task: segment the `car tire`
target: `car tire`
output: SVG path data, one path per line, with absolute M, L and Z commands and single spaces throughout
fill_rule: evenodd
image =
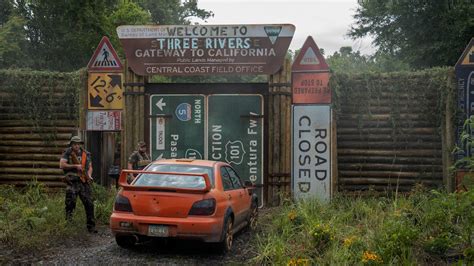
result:
M 256 229 L 257 228 L 258 214 L 258 207 L 256 203 L 252 203 L 252 205 L 249 216 L 247 220 L 247 229 L 252 231 Z
M 131 249 L 135 246 L 136 240 L 137 239 L 132 236 L 115 236 L 116 243 L 121 247 L 127 249 Z
M 218 248 L 221 253 L 226 253 L 230 251 L 232 247 L 233 241 L 233 235 L 232 231 L 233 225 L 233 221 L 232 219 L 229 215 L 225 220 L 225 221 L 222 234 L 223 234 L 222 241 L 218 243 Z

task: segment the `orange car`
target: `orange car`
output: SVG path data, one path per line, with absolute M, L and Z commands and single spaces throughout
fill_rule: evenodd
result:
M 115 200 L 113 212 L 110 218 L 110 226 L 118 245 L 125 248 L 130 248 L 138 242 L 150 237 L 200 239 L 205 242 L 215 242 L 224 253 L 232 248 L 233 234 L 245 227 L 254 228 L 256 224 L 258 212 L 258 200 L 251 182 L 243 183 L 237 174 L 229 164 L 215 161 L 183 159 L 161 160 L 153 162 L 141 171 L 123 170 L 119 179 L 120 189 Z M 131 184 L 127 184 L 127 177 L 131 174 L 138 175 Z

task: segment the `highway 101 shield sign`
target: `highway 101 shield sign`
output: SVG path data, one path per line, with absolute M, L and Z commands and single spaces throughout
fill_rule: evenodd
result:
M 292 186 L 295 198 L 299 199 L 304 198 L 315 197 L 324 201 L 329 201 L 331 194 L 331 142 L 330 138 L 331 120 L 331 111 L 329 105 L 294 105 L 292 121 L 293 128 L 292 145 Z

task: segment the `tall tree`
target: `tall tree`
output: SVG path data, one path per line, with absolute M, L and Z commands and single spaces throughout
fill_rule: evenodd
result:
M 102 36 L 109 36 L 115 47 L 119 48 L 116 32 L 116 26 L 127 24 L 189 24 L 191 16 L 206 19 L 213 13 L 199 8 L 196 0 L 135 0 L 66 0 L 62 1 L 40 0 L 0 0 L 0 68 L 15 67 L 29 67 L 35 69 L 43 69 L 61 71 L 70 71 L 85 67 Z
M 21 18 L 17 16 L 11 16 L 0 28 L 0 68 L 25 67 L 29 66 L 31 63 L 31 59 L 26 53 L 28 46 L 27 41 L 25 37 L 24 25 L 25 21 Z
M 199 9 L 197 0 L 187 0 L 183 1 L 179 0 L 143 0 L 138 2 L 144 9 L 149 11 L 151 15 L 153 23 L 157 24 L 166 25 L 171 25 L 190 24 L 190 17 L 196 17 L 204 20 L 214 15 L 212 12 L 203 9 Z
M 402 62 L 395 57 L 391 55 L 380 53 L 380 52 L 370 56 L 363 55 L 358 51 L 353 51 L 352 47 L 346 46 L 348 47 L 341 47 L 340 50 L 329 56 L 326 60 L 331 69 L 336 72 L 351 73 L 349 74 L 364 72 L 382 72 L 405 71 L 411 70 L 410 69 L 407 63 Z
M 349 33 L 350 37 L 357 38 L 372 34 L 375 38 L 374 43 L 382 53 L 395 55 L 415 68 L 424 68 L 436 66 L 453 66 L 474 34 L 474 21 L 471 16 L 474 12 L 474 0 L 463 0 L 459 1 L 449 0 L 430 1 L 426 0 L 401 0 L 395 1 L 361 0 L 354 16 L 356 20 Z
M 105 0 L 90 1 L 86 0 L 64 1 L 36 0 L 22 0 L 18 2 L 19 13 L 26 19 L 26 35 L 29 42 L 29 54 L 34 59 L 32 68 L 39 69 L 45 69 L 65 71 L 69 71 L 77 69 L 86 65 L 91 54 L 91 50 L 95 47 L 102 36 L 107 34 L 107 19 L 106 15 L 110 12 L 110 8 Z

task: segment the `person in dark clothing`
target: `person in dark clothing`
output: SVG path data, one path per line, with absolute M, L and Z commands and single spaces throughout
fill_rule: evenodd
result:
M 133 152 L 129 157 L 128 160 L 128 169 L 133 170 L 141 170 L 151 162 L 150 156 L 147 154 L 146 149 L 147 151 L 147 146 L 145 142 L 141 141 L 139 141 L 137 146 L 138 150 Z
M 137 150 L 132 153 L 129 157 L 128 160 L 128 169 L 131 170 L 141 170 L 145 168 L 151 161 L 150 157 L 147 153 L 146 151 L 147 147 L 146 143 L 142 141 L 139 141 L 137 145 Z M 136 174 L 132 174 L 134 175 L 128 175 L 127 178 L 127 183 L 131 183 L 136 176 Z
M 80 137 L 76 136 L 73 136 L 70 141 L 69 146 L 63 153 L 60 160 L 60 168 L 64 170 L 65 175 L 64 180 L 66 184 L 65 211 L 68 222 L 72 219 L 72 215 L 76 205 L 77 195 L 81 200 L 85 209 L 87 221 L 86 223 L 88 231 L 91 233 L 98 233 L 95 227 L 94 206 L 92 198 L 91 184 L 92 180 L 92 162 L 90 153 L 81 147 L 82 141 Z

